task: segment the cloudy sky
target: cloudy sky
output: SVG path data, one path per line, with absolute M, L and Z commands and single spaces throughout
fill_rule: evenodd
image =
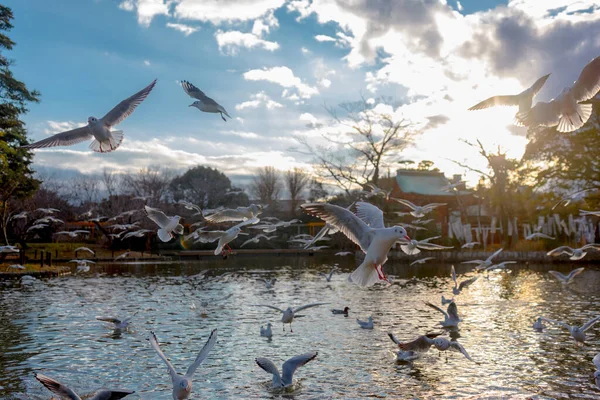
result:
M 296 166 L 309 167 L 310 159 L 288 150 L 296 145 L 294 136 L 306 136 L 316 141 L 321 133 L 337 135 L 324 105 L 390 95 L 394 102 L 379 106 L 428 128 L 400 158 L 415 160 L 430 159 L 448 175 L 466 172 L 448 159 L 478 163 L 476 152 L 458 140 L 480 138 L 486 146 L 502 146 L 511 156 L 520 157 L 526 142 L 522 131 L 509 128 L 516 110 L 507 108 L 468 113 L 467 108 L 491 95 L 518 93 L 544 74 L 553 73 L 537 99 L 550 100 L 576 79 L 583 66 L 600 53 L 600 4 L 594 0 L 313 0 L 7 0 L 15 15 L 14 28 L 10 35 L 18 43 L 10 56 L 16 60 L 14 71 L 17 77 L 42 93 L 41 103 L 34 105 L 24 119 L 34 140 L 86 123 L 88 116 L 101 117 L 118 102 L 158 78 L 158 84 L 149 97 L 119 128 L 125 131 L 125 140 L 117 151 L 106 154 L 91 153 L 85 143 L 67 148 L 36 150 L 35 166 L 95 173 L 107 167 L 125 171 L 155 164 L 180 169 L 201 163 L 219 168 L 240 184 L 259 166 L 272 165 L 281 170 Z M 225 107 L 234 119 L 224 123 L 218 115 L 202 113 L 187 106 L 193 102 L 180 87 L 179 80 L 189 80 Z

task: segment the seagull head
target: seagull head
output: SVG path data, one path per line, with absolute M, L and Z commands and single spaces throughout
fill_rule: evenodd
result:
M 179 383 L 180 388 L 186 392 L 188 393 L 191 392 L 192 388 L 192 383 L 190 380 L 184 379 Z
M 396 226 L 394 228 L 394 232 L 399 239 L 404 239 L 408 241 L 410 241 L 411 240 L 409 236 L 408 237 L 407 232 L 404 227 Z
M 203 103 L 200 101 L 196 101 L 194 102 L 190 105 L 188 106 L 191 107 L 196 107 L 196 108 L 200 109 L 200 106 L 201 107 Z
M 88 122 L 89 124 L 93 124 L 97 123 L 98 119 L 92 116 L 88 118 Z

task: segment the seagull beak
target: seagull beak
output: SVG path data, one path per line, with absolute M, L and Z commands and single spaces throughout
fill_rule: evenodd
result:
M 404 238 L 409 241 L 411 240 L 409 236 L 407 235 L 405 235 Z
M 191 104 L 187 107 L 191 107 L 195 105 L 194 104 Z

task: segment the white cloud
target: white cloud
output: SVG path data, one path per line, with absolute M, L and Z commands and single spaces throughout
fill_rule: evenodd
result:
M 319 85 L 325 88 L 329 88 L 331 84 L 331 82 L 330 80 L 326 78 L 322 78 L 319 82 Z
M 322 42 L 336 42 L 337 40 L 338 39 L 325 35 L 316 35 L 315 38 L 317 41 Z
M 150 66 L 151 64 L 149 60 L 144 60 L 143 62 L 145 66 Z
M 287 88 L 296 88 L 300 97 L 305 98 L 309 98 L 319 93 L 318 89 L 302 82 L 300 78 L 296 77 L 291 69 L 285 66 L 279 66 L 281 67 L 266 68 L 261 70 L 256 69 L 245 72 L 243 75 L 246 80 L 259 81 L 267 81 L 275 83 Z
M 308 49 L 304 47 L 302 47 L 301 50 L 302 53 L 306 55 L 311 54 L 311 51 Z
M 51 135 L 70 130 L 87 125 L 87 123 L 83 123 L 71 121 L 54 121 L 50 120 L 46 121 L 47 127 L 42 131 L 47 135 Z
M 197 27 L 193 27 L 185 24 L 175 23 L 167 23 L 166 26 L 181 32 L 186 36 L 188 36 L 197 31 L 201 28 Z
M 274 10 L 279 8 L 284 4 L 284 0 L 178 0 L 174 13 L 175 17 L 180 19 L 197 20 L 220 24 L 224 22 L 254 20 L 268 14 Z
M 242 110 L 248 108 L 257 108 L 263 106 L 268 109 L 282 108 L 283 105 L 273 100 L 263 91 L 259 92 L 259 93 L 251 95 L 252 100 L 246 101 L 235 106 L 236 110 Z
M 138 18 L 138 23 L 143 26 L 149 26 L 153 18 L 158 15 L 169 15 L 169 8 L 173 0 L 124 0 L 119 4 L 119 8 L 128 11 L 132 11 L 137 10 Z
M 258 139 L 263 137 L 253 132 L 235 131 L 224 131 L 219 133 L 226 135 L 235 136 L 247 139 Z
M 225 32 L 218 30 L 215 34 L 219 50 L 227 54 L 236 55 L 240 47 L 248 48 L 261 47 L 269 51 L 276 51 L 279 47 L 279 43 L 264 40 L 251 33 L 245 33 L 238 31 L 231 31 Z

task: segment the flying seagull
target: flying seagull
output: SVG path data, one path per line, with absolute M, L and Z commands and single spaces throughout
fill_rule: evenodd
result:
M 415 217 L 418 218 L 424 217 L 427 213 L 431 212 L 434 208 L 446 205 L 446 203 L 432 203 L 422 206 L 418 206 L 408 200 L 396 198 L 391 197 L 391 199 L 404 205 L 411 209 L 410 214 Z
M 34 143 L 23 146 L 23 148 L 44 148 L 58 146 L 69 146 L 94 138 L 89 147 L 93 151 L 102 153 L 114 151 L 120 146 L 124 136 L 123 131 L 111 131 L 111 128 L 117 125 L 131 115 L 135 109 L 149 94 L 156 84 L 156 78 L 153 82 L 143 89 L 130 97 L 122 101 L 103 117 L 100 120 L 92 116 L 88 118 L 88 124 L 82 127 L 56 134 L 50 137 Z
M 63 399 L 76 400 L 81 400 L 81 397 L 68 387 L 57 381 L 49 377 L 39 373 L 35 373 L 35 378 L 49 390 Z M 88 398 L 90 400 L 115 400 L 123 398 L 135 392 L 128 390 L 98 390 L 93 396 Z
M 212 223 L 219 223 L 231 221 L 245 221 L 256 217 L 262 213 L 262 205 L 251 204 L 250 206 L 246 207 L 239 207 L 235 209 L 226 209 L 205 217 L 206 220 Z
M 582 345 L 585 344 L 586 336 L 585 332 L 595 325 L 596 323 L 600 322 L 600 316 L 597 316 L 587 321 L 582 327 L 576 326 L 572 326 L 560 321 L 550 319 L 543 317 L 541 317 L 544 321 L 555 324 L 559 325 L 569 330 L 570 334 L 575 340 L 578 345 Z
M 451 269 L 451 275 L 452 279 L 454 282 L 453 294 L 455 295 L 459 295 L 462 291 L 464 289 L 469 286 L 477 280 L 479 278 L 476 276 L 471 278 L 467 280 L 462 281 L 459 286 L 457 279 L 457 278 L 454 266 L 452 264 Z
M 209 97 L 205 95 L 205 93 L 195 86 L 189 82 L 184 80 L 181 84 L 185 92 L 191 97 L 197 99 L 190 106 L 196 107 L 201 111 L 211 113 L 219 113 L 224 121 L 227 121 L 223 115 L 224 114 L 231 119 L 231 117 L 224 108 L 215 101 Z
M 293 309 L 289 307 L 285 310 L 274 306 L 262 304 L 254 304 L 253 306 L 267 307 L 278 311 L 282 313 L 282 317 L 281 321 L 284 325 L 283 324 L 283 329 L 285 332 L 285 324 L 288 323 L 290 324 L 290 332 L 293 332 L 291 325 L 296 314 L 298 312 L 305 309 L 317 306 L 328 304 L 329 303 L 314 303 L 306 305 Z
M 571 271 L 568 275 L 565 275 L 557 271 L 552 271 L 554 270 L 547 271 L 551 274 L 561 282 L 561 283 L 566 285 L 572 282 L 575 277 L 584 271 L 585 267 L 581 267 Z
M 444 337 L 435 337 L 435 334 L 429 334 L 420 336 L 416 339 L 410 342 L 399 342 L 398 345 L 401 350 L 407 351 L 426 352 L 433 345 L 438 351 L 445 351 L 450 349 L 459 351 L 469 360 L 475 362 L 469 355 L 462 345 L 458 342 L 449 340 Z
M 568 246 L 560 246 L 552 250 L 547 253 L 548 256 L 558 256 L 564 254 L 570 255 L 569 259 L 574 261 L 579 260 L 585 257 L 587 253 L 585 250 L 589 249 L 600 250 L 600 244 L 591 243 L 585 245 L 580 248 L 572 248 Z
M 303 366 L 317 357 L 318 352 L 309 352 L 289 359 L 282 365 L 282 375 L 273 362 L 269 359 L 260 357 L 255 359 L 258 366 L 267 372 L 273 374 L 273 379 L 272 384 L 274 388 L 288 387 L 293 384 L 293 375 L 298 367 Z
M 157 224 L 159 227 L 157 234 L 161 241 L 166 242 L 170 241 L 174 237 L 173 232 L 180 235 L 183 234 L 184 230 L 183 226 L 179 224 L 180 216 L 176 215 L 177 216 L 170 217 L 166 216 L 162 211 L 154 208 L 149 207 L 145 204 L 144 210 L 148 218 Z

